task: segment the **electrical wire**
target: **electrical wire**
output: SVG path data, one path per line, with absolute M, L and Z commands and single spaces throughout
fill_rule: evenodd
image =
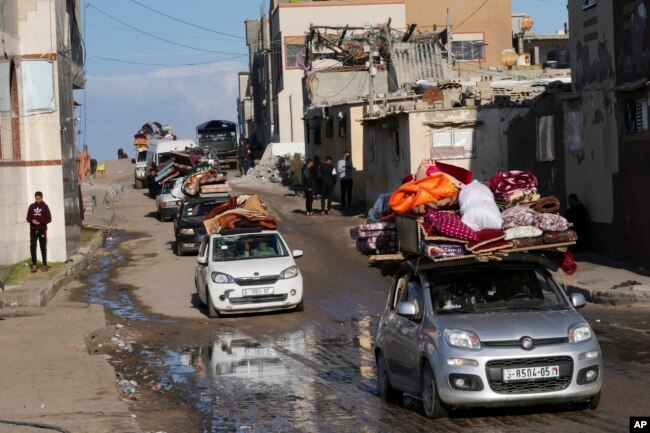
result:
M 182 34 L 168 33 L 152 32 L 153 35 L 160 36 L 169 36 L 183 38 L 204 40 L 213 41 L 232 41 L 232 39 L 228 38 L 209 37 L 205 36 L 187 35 Z M 88 26 L 93 27 L 106 29 L 118 31 L 127 31 L 132 32 L 135 30 L 128 28 L 108 26 L 96 24 L 88 24 Z
M 473 16 L 477 13 L 486 5 L 488 0 L 484 0 L 484 2 L 479 6 L 478 6 L 476 10 L 471 13 L 462 21 L 454 27 L 452 28 L 453 30 L 457 29 L 463 24 L 466 22 Z
M 220 54 L 226 54 L 230 55 L 235 54 L 241 54 L 239 53 L 227 52 L 212 50 L 204 49 L 172 41 L 168 39 L 158 37 L 153 34 L 137 28 L 109 14 L 101 9 L 90 3 L 87 3 L 88 7 L 93 8 L 101 14 L 117 22 L 138 32 L 146 35 L 154 39 L 168 43 L 174 45 L 179 46 L 197 51 Z
M 169 15 L 152 8 L 139 2 L 135 0 L 131 0 L 131 2 L 151 11 L 165 17 L 184 24 L 207 31 L 226 36 L 230 36 L 230 37 L 242 39 L 247 39 L 244 37 L 240 36 L 222 32 L 194 24 L 180 19 Z
M 93 56 L 88 59 L 98 59 L 102 60 L 128 64 L 147 66 L 161 66 L 168 67 L 191 66 L 196 66 L 217 63 L 232 60 L 243 57 L 248 56 L 244 54 L 222 59 L 215 60 L 202 62 L 180 63 L 174 64 L 156 63 L 140 62 L 124 60 L 116 58 L 107 57 L 101 56 Z

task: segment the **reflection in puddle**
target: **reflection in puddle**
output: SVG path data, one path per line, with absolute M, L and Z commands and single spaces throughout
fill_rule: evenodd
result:
M 377 321 L 377 317 L 364 317 L 337 323 L 330 327 L 310 327 L 263 342 L 239 334 L 223 335 L 209 345 L 168 349 L 165 354 L 164 365 L 168 372 L 168 381 L 183 393 L 183 398 L 205 417 L 204 432 L 244 432 L 327 431 L 333 418 L 345 424 L 345 431 L 351 431 L 349 424 L 356 424 L 354 431 L 364 431 L 363 422 L 357 417 L 364 412 L 367 400 L 376 397 L 375 384 L 374 361 L 372 353 L 372 331 Z

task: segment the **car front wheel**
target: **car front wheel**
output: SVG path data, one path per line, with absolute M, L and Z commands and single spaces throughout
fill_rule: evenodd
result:
M 186 255 L 186 252 L 183 246 L 182 247 L 182 242 L 179 240 L 177 240 L 176 243 L 176 249 L 177 253 L 179 256 L 183 256 Z
M 433 419 L 444 417 L 447 415 L 447 409 L 439 398 L 434 377 L 433 371 L 428 363 L 427 363 L 423 369 L 421 383 L 421 393 L 424 413 L 428 418 Z
M 209 289 L 206 286 L 206 296 L 208 315 L 209 318 L 218 318 L 220 317 L 220 313 L 218 311 L 214 306 L 212 301 Z
M 304 310 L 304 300 L 303 298 L 297 306 L 296 306 L 294 311 L 299 312 L 305 311 Z
M 377 367 L 377 383 L 379 395 L 383 400 L 388 401 L 395 401 L 402 396 L 402 393 L 394 389 L 390 383 L 387 372 L 387 368 L 385 360 L 382 353 L 379 352 L 376 359 Z

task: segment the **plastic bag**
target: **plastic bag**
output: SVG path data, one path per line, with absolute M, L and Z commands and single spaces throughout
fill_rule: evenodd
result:
M 476 231 L 487 229 L 501 229 L 502 225 L 502 221 L 501 214 L 495 202 L 493 194 L 488 187 L 475 180 L 462 189 L 459 195 L 459 202 L 461 210 L 462 222 L 472 229 Z

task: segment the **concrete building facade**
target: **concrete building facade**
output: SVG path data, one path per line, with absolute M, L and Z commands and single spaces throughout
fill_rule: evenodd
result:
M 303 98 L 303 78 L 306 72 L 304 57 L 305 47 L 305 37 L 311 23 L 323 26 L 361 26 L 374 25 L 391 21 L 391 26 L 406 28 L 404 1 L 350 0 L 314 2 L 285 2 L 276 0 L 271 6 L 270 25 L 272 72 L 270 79 L 272 83 L 272 107 L 274 131 L 273 141 L 282 142 L 305 142 L 305 127 L 302 119 L 304 111 Z
M 569 2 L 569 9 L 573 86 L 573 98 L 565 102 L 565 117 L 573 115 L 578 121 L 576 129 L 582 139 L 566 144 L 567 159 L 566 166 L 567 191 L 577 193 L 588 207 L 590 220 L 589 245 L 592 249 L 613 258 L 642 266 L 650 266 L 650 210 L 643 189 L 638 187 L 649 180 L 650 166 L 648 111 L 648 84 L 650 77 L 648 12 L 650 2 L 646 0 L 601 1 Z
M 73 0 L 6 0 L 3 4 L 2 30 L 4 35 L 3 54 L 0 61 L 0 204 L 0 266 L 9 266 L 29 257 L 29 230 L 25 218 L 28 205 L 33 202 L 35 190 L 44 192 L 44 200 L 50 207 L 53 219 L 48 231 L 48 262 L 64 261 L 77 250 L 80 244 L 80 228 L 81 222 L 79 188 L 77 180 L 75 130 L 76 119 L 73 91 L 85 85 L 79 3 Z

